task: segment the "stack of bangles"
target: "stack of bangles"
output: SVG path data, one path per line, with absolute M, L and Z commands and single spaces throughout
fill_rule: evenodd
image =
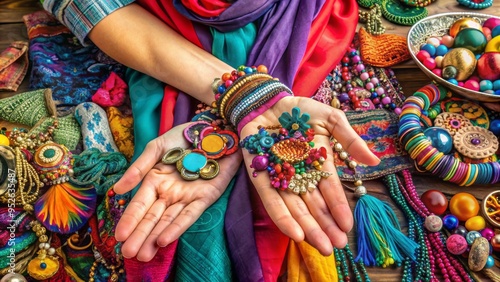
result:
M 444 180 L 458 184 L 461 186 L 469 186 L 473 184 L 493 184 L 499 182 L 500 178 L 500 164 L 497 160 L 478 163 L 468 163 L 463 161 L 456 155 L 443 153 L 433 146 L 432 141 L 427 138 L 421 125 L 421 117 L 424 111 L 427 112 L 431 106 L 436 104 L 447 96 L 448 90 L 443 87 L 431 84 L 423 87 L 416 92 L 404 102 L 400 116 L 399 127 L 399 137 L 402 145 L 416 163 L 417 167 L 438 176 Z M 479 150 L 479 148 L 490 147 L 494 152 L 498 146 L 498 140 L 492 133 L 486 130 L 478 132 L 469 128 L 464 134 L 463 141 L 469 150 Z

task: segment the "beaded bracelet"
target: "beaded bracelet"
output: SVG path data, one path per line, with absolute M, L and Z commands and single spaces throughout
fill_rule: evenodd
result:
M 500 178 L 500 162 L 494 161 L 479 163 L 467 163 L 452 154 L 446 154 L 438 150 L 426 136 L 421 126 L 421 118 L 424 116 L 422 112 L 427 110 L 439 101 L 445 98 L 448 94 L 448 90 L 441 86 L 427 85 L 420 89 L 405 101 L 400 118 L 398 135 L 402 145 L 409 153 L 410 157 L 414 159 L 419 168 L 438 176 L 444 180 L 458 184 L 461 186 L 469 186 L 473 184 L 493 184 L 499 182 Z M 481 132 L 477 132 L 471 127 L 466 127 L 471 132 L 464 132 L 463 140 L 468 141 L 467 145 L 471 151 L 480 146 L 484 146 L 488 139 L 483 137 Z M 488 144 L 492 146 L 496 143 L 498 148 L 498 142 L 493 134 L 494 139 Z
M 282 83 L 275 79 L 267 73 L 267 67 L 261 65 L 257 67 L 240 66 L 237 70 L 234 70 L 230 73 L 223 74 L 220 79 L 215 79 L 212 85 L 212 89 L 215 95 L 215 100 L 212 104 L 213 112 L 217 114 L 221 117 L 228 123 L 236 127 L 238 132 L 252 119 L 261 114 L 266 110 L 271 107 L 283 97 L 293 95 L 292 91 Z
M 484 9 L 489 7 L 492 6 L 493 2 L 493 0 L 478 0 L 474 1 L 468 0 L 457 0 L 457 2 L 461 5 L 465 6 L 472 9 Z

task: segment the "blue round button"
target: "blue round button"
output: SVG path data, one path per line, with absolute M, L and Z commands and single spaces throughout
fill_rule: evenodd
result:
M 197 173 L 198 172 L 205 166 L 207 162 L 207 158 L 202 154 L 197 152 L 192 152 L 188 154 L 183 158 L 182 163 L 183 167 L 188 171 Z

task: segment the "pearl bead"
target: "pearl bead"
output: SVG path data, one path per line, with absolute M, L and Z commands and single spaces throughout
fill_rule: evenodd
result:
M 471 231 L 467 233 L 465 237 L 469 245 L 472 245 L 473 243 L 476 239 L 481 237 L 481 234 L 479 232 L 475 231 Z
M 22 275 L 21 274 L 12 272 L 5 275 L 0 281 L 1 282 L 27 282 L 26 278 Z

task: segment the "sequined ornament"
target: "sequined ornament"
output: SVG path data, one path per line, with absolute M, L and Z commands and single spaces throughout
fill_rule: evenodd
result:
M 255 169 L 252 174 L 256 178 L 259 171 L 267 171 L 269 175 L 271 186 L 277 189 L 291 191 L 296 194 L 304 194 L 317 188 L 321 179 L 330 176 L 330 172 L 322 171 L 322 165 L 327 158 L 326 149 L 322 147 L 318 149 L 314 148 L 314 131 L 308 123 L 310 118 L 309 114 L 305 113 L 301 115 L 300 108 L 294 107 L 291 113 L 285 112 L 279 117 L 280 126 L 261 127 L 257 134 L 250 135 L 241 141 L 241 146 L 247 149 L 249 153 L 258 155 L 252 159 L 251 168 Z
M 462 128 L 458 130 L 453 139 L 454 148 L 464 156 L 474 159 L 479 159 L 486 158 L 490 157 L 494 155 L 498 149 L 499 144 L 496 136 L 491 132 L 481 127 L 473 126 L 468 126 Z
M 465 17 L 456 21 L 451 25 L 449 29 L 448 34 L 453 37 L 456 37 L 459 32 L 464 29 L 470 28 L 478 30 L 482 32 L 483 30 L 481 25 L 478 21 L 473 18 L 469 17 Z

